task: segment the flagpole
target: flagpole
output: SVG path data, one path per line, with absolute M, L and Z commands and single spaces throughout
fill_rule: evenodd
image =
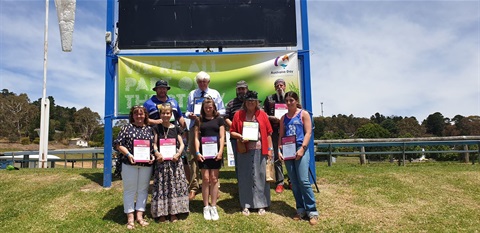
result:
M 40 134 L 39 155 L 39 168 L 47 168 L 48 152 L 48 140 L 49 118 L 49 101 L 46 96 L 47 68 L 48 43 L 48 27 L 49 5 L 49 0 L 46 0 L 46 8 L 45 10 L 46 14 L 45 19 L 44 42 L 44 53 L 43 76 L 43 91 L 41 103 L 41 111 Z

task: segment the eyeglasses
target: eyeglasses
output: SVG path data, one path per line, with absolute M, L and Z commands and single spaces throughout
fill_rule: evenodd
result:
M 144 106 L 142 105 L 136 105 L 132 107 L 133 109 L 140 108 L 144 108 Z

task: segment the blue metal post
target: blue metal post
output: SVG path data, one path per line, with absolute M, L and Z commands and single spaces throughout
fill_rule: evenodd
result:
M 303 107 L 308 110 L 312 111 L 311 81 L 310 67 L 309 40 L 308 22 L 307 5 L 307 0 L 301 0 L 300 3 L 301 20 L 302 42 L 302 49 L 299 53 L 299 59 L 301 56 L 301 60 L 303 64 L 301 67 L 303 76 L 301 80 L 303 89 L 302 90 Z M 312 130 L 312 135 L 311 139 L 309 143 L 310 159 L 310 169 L 314 175 L 314 179 L 316 180 L 315 157 L 314 136 Z M 314 183 L 315 181 L 311 179 L 310 182 Z M 313 122 L 313 116 L 312 119 Z
M 105 105 L 104 128 L 104 166 L 103 183 L 103 187 L 110 187 L 112 179 L 112 123 L 114 115 L 114 88 L 115 66 L 114 64 L 115 60 L 115 56 L 113 53 L 113 48 L 115 31 L 114 24 L 114 13 L 115 0 L 107 0 L 107 9 L 106 32 L 110 32 L 112 39 L 110 43 L 106 43 L 106 53 L 105 76 Z

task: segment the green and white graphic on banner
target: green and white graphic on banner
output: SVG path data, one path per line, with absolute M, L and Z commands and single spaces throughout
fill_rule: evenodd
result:
M 157 80 L 167 80 L 171 88 L 168 92 L 169 96 L 173 97 L 178 101 L 183 113 L 186 109 L 189 92 L 197 88 L 195 77 L 198 72 L 202 70 L 210 74 L 211 80 L 209 87 L 217 90 L 221 94 L 225 104 L 236 96 L 236 90 L 235 86 L 237 81 L 244 80 L 248 83 L 249 89 L 259 92 L 259 99 L 263 101 L 267 96 L 275 92 L 273 82 L 280 77 L 287 82 L 287 91 L 295 91 L 300 94 L 300 86 L 298 68 L 298 57 L 296 51 L 282 51 L 278 52 L 267 52 L 240 54 L 210 54 L 190 56 L 119 56 L 118 69 L 118 76 L 117 115 L 128 115 L 131 106 L 140 105 L 157 93 L 152 90 Z

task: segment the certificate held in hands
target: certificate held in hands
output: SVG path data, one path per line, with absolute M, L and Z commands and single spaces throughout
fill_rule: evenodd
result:
M 284 160 L 292 160 L 296 158 L 296 138 L 293 134 L 293 136 L 286 136 L 281 138 L 282 152 Z
M 259 127 L 259 126 L 258 122 L 246 122 L 248 121 L 244 122 L 243 123 L 242 138 L 245 140 L 254 141 L 258 141 Z
M 176 154 L 176 139 L 174 138 L 169 138 L 165 139 L 159 139 L 159 144 L 160 144 L 159 148 L 160 150 L 159 151 L 162 156 L 164 160 L 172 160 L 174 155 Z
M 207 137 L 203 137 L 201 138 L 202 150 L 202 154 L 205 159 L 214 159 L 218 153 L 217 138 L 216 136 L 211 136 Z
M 134 146 L 133 151 L 134 161 L 137 163 L 146 163 L 150 161 L 150 142 L 149 140 L 145 140 L 135 139 L 134 142 Z
M 288 110 L 287 105 L 283 103 L 276 103 L 275 105 L 274 112 L 274 116 L 279 119 L 282 119 L 280 118 L 288 112 Z
M 198 116 L 201 114 L 201 107 L 204 100 L 204 97 L 198 97 L 194 98 L 194 114 Z

